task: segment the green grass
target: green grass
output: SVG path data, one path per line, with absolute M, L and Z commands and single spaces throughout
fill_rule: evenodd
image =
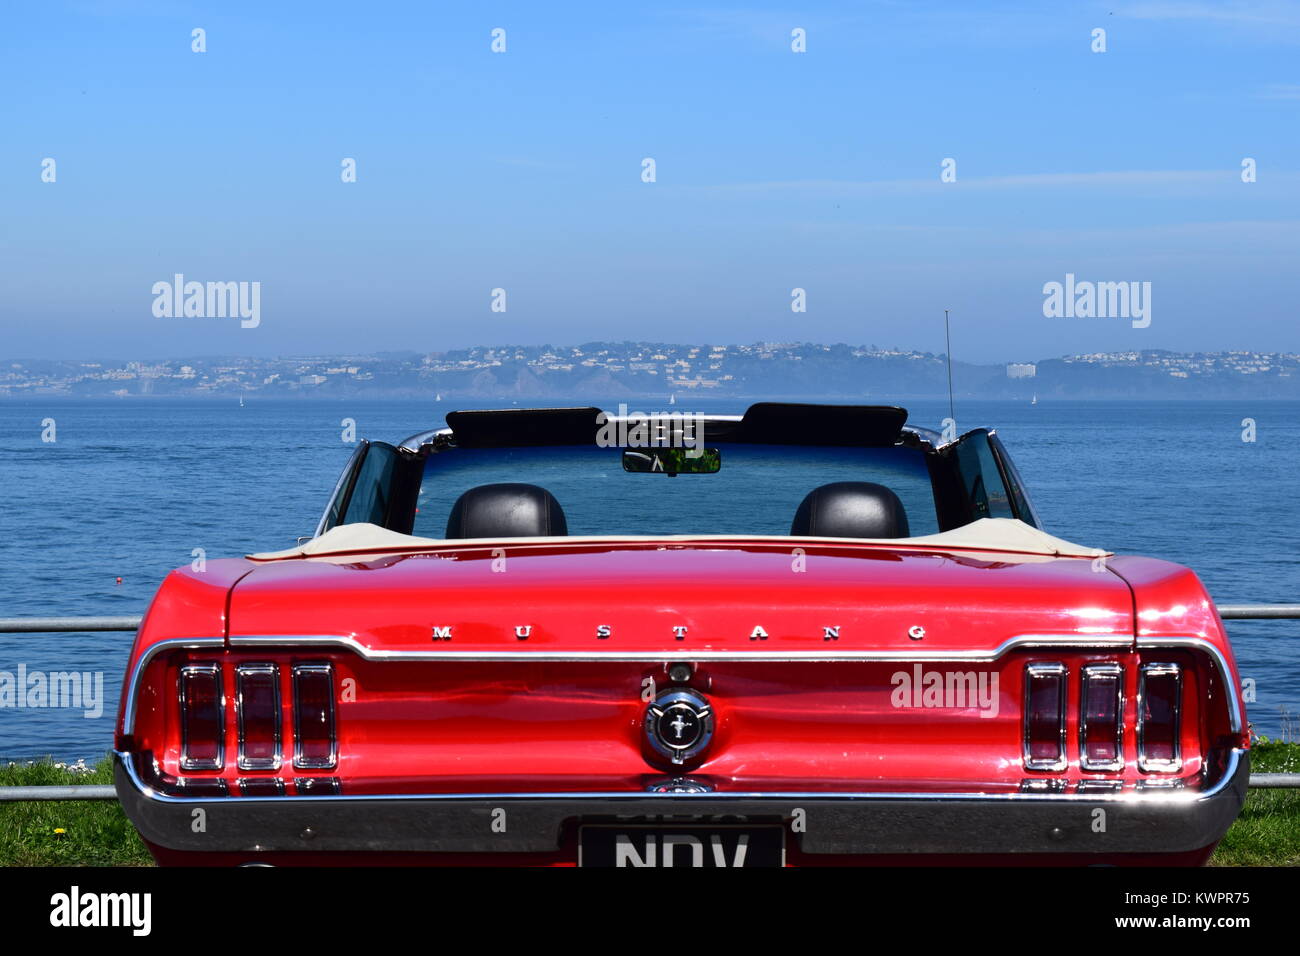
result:
M 116 801 L 25 801 L 21 802 L 0 802 L 0 865 L 19 866 L 119 866 L 152 865 L 152 858 Z M 58 767 L 48 761 L 10 765 L 0 762 L 0 786 L 78 785 L 112 785 L 111 761 L 106 756 L 88 773 Z
M 151 865 L 152 859 L 116 801 L 0 802 L 0 865 L 41 866 L 77 865 L 90 866 L 124 866 Z M 1300 790 L 1250 790 L 1243 812 L 1220 844 L 1210 862 L 1217 866 L 1300 866 Z M 48 761 L 8 766 L 0 763 L 0 786 L 29 785 L 112 784 L 111 763 L 106 757 L 88 773 L 61 768 Z M 1252 749 L 1252 772 L 1300 772 L 1300 743 L 1260 741 Z
M 1240 815 L 1217 848 L 1210 861 L 1211 866 L 1300 866 L 1300 789 L 1256 790 L 1249 791 L 1246 803 Z M 1281 772 L 1300 773 L 1300 743 L 1259 740 L 1251 749 L 1251 773 Z

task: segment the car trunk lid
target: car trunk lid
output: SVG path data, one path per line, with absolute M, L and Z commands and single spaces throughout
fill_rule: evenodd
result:
M 836 543 L 744 541 L 513 544 L 460 546 L 418 553 L 288 560 L 259 565 L 234 588 L 229 619 L 231 636 L 322 635 L 346 637 L 376 654 L 428 651 L 448 653 L 611 655 L 820 654 L 830 650 L 945 654 L 990 652 L 1012 638 L 1032 634 L 1067 639 L 1131 638 L 1133 629 L 1130 589 L 1099 560 L 1020 554 Z

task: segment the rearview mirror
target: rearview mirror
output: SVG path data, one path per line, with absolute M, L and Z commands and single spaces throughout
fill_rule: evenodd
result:
M 683 473 L 690 474 L 713 474 L 720 470 L 721 460 L 718 448 L 691 449 L 683 448 L 653 448 L 642 451 L 625 450 L 621 458 L 624 471 L 634 473 L 660 473 L 672 476 Z

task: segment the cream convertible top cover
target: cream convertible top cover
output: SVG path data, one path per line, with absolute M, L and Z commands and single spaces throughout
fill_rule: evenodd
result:
M 1080 546 L 1047 534 L 1016 519 L 1006 518 L 982 518 L 961 527 L 933 535 L 892 539 L 818 538 L 825 541 L 880 545 L 891 547 L 1007 552 L 1053 557 L 1095 558 L 1109 556 L 1112 552 Z M 353 523 L 338 526 L 299 546 L 287 550 L 247 555 L 250 560 L 263 561 L 334 556 L 362 552 L 383 553 L 464 547 L 489 540 L 495 543 L 504 539 L 463 539 L 445 540 L 401 534 L 369 523 Z M 643 541 L 650 542 L 690 541 L 694 542 L 747 540 L 771 541 L 773 536 L 727 535 L 679 535 L 675 536 L 573 536 L 562 538 L 509 538 L 511 544 L 553 543 L 557 540 L 574 543 Z

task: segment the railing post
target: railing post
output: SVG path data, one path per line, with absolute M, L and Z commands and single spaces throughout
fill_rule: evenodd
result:
M 1225 605 L 1216 606 L 1220 616 L 1225 620 L 1257 620 L 1280 619 L 1300 619 L 1300 604 L 1244 605 Z
M 142 616 L 94 616 L 78 617 L 68 616 L 64 617 L 21 618 L 0 618 L 0 633 L 47 633 L 70 632 L 137 631 L 142 621 Z

